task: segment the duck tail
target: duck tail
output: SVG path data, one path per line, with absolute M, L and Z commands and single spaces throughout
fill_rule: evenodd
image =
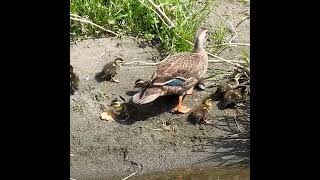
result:
M 161 88 L 157 87 L 148 87 L 150 88 L 146 88 L 140 91 L 136 94 L 133 96 L 132 101 L 136 104 L 146 104 L 151 102 L 155 100 L 162 95 L 163 92 Z

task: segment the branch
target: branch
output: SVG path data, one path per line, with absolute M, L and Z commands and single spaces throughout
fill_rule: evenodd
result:
M 143 64 L 141 65 L 150 66 L 156 66 L 160 64 L 161 63 L 165 62 L 168 58 L 170 55 L 170 53 L 166 58 L 161 61 L 156 63 L 152 63 L 140 61 L 135 61 L 129 62 L 124 64 L 124 66 L 132 64 L 138 63 L 138 65 Z
M 159 12 L 156 14 L 160 15 L 159 14 L 164 18 L 165 18 L 169 25 L 169 29 L 174 28 L 175 26 L 174 24 L 166 15 L 161 9 L 162 8 L 158 8 L 161 7 L 157 5 L 151 0 L 146 0 L 154 7 L 155 7 L 157 12 Z
M 251 18 L 249 17 L 251 16 L 247 16 L 243 18 L 236 26 L 236 28 L 243 22 L 247 19 Z
M 80 18 L 82 17 L 80 16 L 79 15 L 70 13 L 70 16 L 74 16 Z
M 90 24 L 103 30 L 116 36 L 118 36 L 118 34 L 110 30 L 108 30 L 104 28 L 103 27 L 96 24 L 88 20 L 86 20 L 82 18 L 80 18 L 70 17 L 71 20 L 73 20 L 81 22 Z
M 208 55 L 215 57 L 228 63 L 236 67 L 237 67 L 247 73 L 247 75 L 251 76 L 250 75 L 250 69 L 243 66 L 239 64 L 231 62 L 230 60 L 226 60 L 226 59 L 220 57 L 208 52 Z
M 239 131 L 242 132 L 237 122 L 236 117 L 234 117 L 234 120 Z
M 157 15 L 166 26 L 170 29 L 176 26 L 173 23 L 166 15 L 159 7 L 161 7 L 161 5 L 159 5 L 159 6 L 155 4 L 155 3 L 150 0 L 147 0 L 157 9 L 155 10 L 151 8 L 145 4 L 144 3 L 142 0 L 139 0 L 140 3 L 147 8 L 151 10 L 156 14 L 157 14 Z M 164 17 L 166 20 L 166 21 L 163 19 Z
M 164 62 L 164 60 L 156 63 L 153 63 L 141 61 L 132 61 L 124 64 L 124 66 L 133 65 L 131 64 L 136 64 L 142 66 L 155 66 L 159 65 L 159 64 Z M 208 60 L 209 63 L 220 63 L 225 62 L 225 60 Z M 245 62 L 234 60 L 228 60 L 230 62 L 239 63 L 243 63 Z
M 225 62 L 225 60 L 208 60 L 208 62 L 212 62 L 216 63 Z M 234 60 L 228 60 L 229 62 L 240 63 L 245 63 L 245 62 Z
M 146 5 L 141 1 L 143 0 L 139 0 L 140 3 L 147 8 L 153 11 L 154 13 L 158 15 L 158 16 L 165 25 L 169 28 L 171 27 L 164 21 L 166 20 L 163 20 L 161 15 L 159 14 L 158 13 L 158 12 Z
M 156 63 L 152 63 L 140 61 L 134 61 L 126 63 L 123 65 L 125 66 L 137 63 L 139 65 L 151 66 L 155 66 L 159 64 L 160 64 L 160 62 Z
M 242 43 L 221 43 L 223 44 L 214 45 L 209 47 L 213 47 L 226 46 L 250 46 L 250 44 Z
M 122 179 L 123 180 L 125 180 L 129 178 L 137 173 L 137 171 L 128 176 Z

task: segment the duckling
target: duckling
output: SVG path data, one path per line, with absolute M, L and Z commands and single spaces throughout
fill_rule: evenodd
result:
M 211 98 L 205 98 L 200 105 L 193 110 L 189 116 L 189 119 L 193 124 L 200 123 L 198 124 L 207 123 L 207 115 L 210 111 L 212 109 L 213 103 Z
M 248 74 L 242 70 L 238 68 L 234 68 L 232 73 L 229 75 L 228 79 L 231 79 L 237 77 L 235 76 L 240 76 L 239 79 L 239 84 L 241 84 L 249 80 L 250 78 Z
M 215 93 L 215 94 L 220 100 L 224 95 L 225 93 L 229 91 L 238 87 L 240 83 L 239 82 L 240 77 L 244 74 L 241 73 L 237 73 L 239 74 L 236 74 L 234 78 L 228 79 L 221 82 L 217 89 Z
M 244 99 L 248 93 L 248 87 L 243 85 L 239 85 L 238 87 L 225 93 L 223 97 L 223 99 L 221 103 L 224 108 L 228 107 L 229 106 L 233 107 L 234 106 L 240 101 Z
M 100 118 L 100 119 L 108 121 L 115 121 L 116 117 L 116 115 L 113 110 L 114 109 L 109 109 L 101 113 Z
M 74 66 L 70 65 L 70 93 L 73 94 L 74 94 L 75 91 L 79 89 L 79 81 L 80 81 L 78 77 L 73 71 L 73 67 Z
M 126 103 L 122 103 L 117 99 L 113 100 L 110 105 L 111 107 L 111 108 L 101 114 L 101 119 L 109 121 L 114 121 L 116 120 L 125 121 L 130 118 L 130 116 L 127 109 L 127 105 Z
M 122 58 L 118 57 L 112 62 L 108 63 L 104 66 L 102 71 L 99 73 L 97 73 L 95 77 L 98 82 L 107 81 L 109 81 L 119 83 L 120 81 L 114 78 L 117 74 L 121 67 L 124 63 L 124 60 Z
M 239 68 L 235 67 L 234 67 L 231 74 L 228 76 L 228 80 L 229 79 L 235 78 L 236 75 L 242 72 Z
M 134 88 L 143 88 L 147 86 L 148 82 L 147 80 L 147 82 L 142 79 L 137 79 L 135 82 Z

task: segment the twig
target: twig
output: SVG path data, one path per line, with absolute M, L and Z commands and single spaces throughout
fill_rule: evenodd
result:
M 74 16 L 80 18 L 82 17 L 80 16 L 79 15 L 70 13 L 70 16 Z
M 244 43 L 223 43 L 221 44 L 210 46 L 211 47 L 226 46 L 250 46 L 250 44 Z
M 108 30 L 104 28 L 103 27 L 96 24 L 88 20 L 82 19 L 84 18 L 80 18 L 70 17 L 71 20 L 80 21 L 81 22 L 90 24 L 103 30 L 112 34 L 116 36 L 118 36 L 118 34 L 110 30 Z
M 137 173 L 137 171 L 128 176 L 122 179 L 123 180 L 125 180 L 129 178 Z
M 137 63 L 140 64 L 148 66 L 156 66 L 160 64 L 161 63 L 165 62 L 168 58 L 170 55 L 170 53 L 166 58 L 161 61 L 156 63 L 152 63 L 140 61 L 135 61 L 129 62 L 124 64 L 124 66 Z
M 160 18 L 162 22 L 164 22 L 165 25 L 169 28 L 171 27 L 165 22 L 165 19 L 164 21 L 159 13 L 158 15 L 158 12 L 151 8 L 145 4 L 144 4 L 142 0 L 139 0 L 140 3 L 147 8 L 151 10 L 156 14 L 157 14 L 159 18 Z
M 134 61 L 126 63 L 125 62 L 124 66 L 137 63 L 139 65 L 151 66 L 155 66 L 159 64 L 161 62 L 156 63 L 152 63 L 140 61 Z
M 158 8 L 161 7 L 157 5 L 151 0 L 147 0 L 152 6 L 156 8 L 156 11 L 158 11 L 157 15 L 159 13 L 162 17 L 166 19 L 166 20 L 169 25 L 169 29 L 174 28 L 175 26 L 174 24 L 167 16 L 161 9 L 162 8 Z
M 247 16 L 245 17 L 237 24 L 235 28 L 237 28 L 241 23 L 245 21 L 245 20 L 250 18 L 250 16 Z
M 213 63 L 226 62 L 223 60 L 208 60 L 208 62 L 215 62 Z M 236 63 L 244 63 L 246 62 L 235 60 L 228 60 L 228 61 Z
M 224 61 L 232 65 L 234 65 L 234 66 L 239 68 L 245 72 L 249 75 L 250 75 L 250 69 L 243 66 L 239 64 L 231 62 L 230 60 L 226 60 L 226 59 L 220 57 L 208 52 L 207 54 L 214 57 Z
M 142 61 L 135 61 L 129 62 L 124 64 L 124 66 L 127 66 L 132 64 L 136 64 L 140 66 L 155 66 L 159 65 L 159 64 L 164 62 L 166 59 L 159 62 L 155 63 L 146 62 Z M 208 60 L 209 63 L 220 63 L 224 62 L 228 61 L 226 62 L 237 63 L 243 63 L 245 62 L 234 60 L 223 60 L 219 59 L 221 60 Z M 236 67 L 240 66 L 242 65 L 239 65 Z
M 238 138 L 234 139 L 230 138 L 232 139 L 226 139 L 222 141 L 231 141 L 236 140 L 243 141 L 247 141 L 251 139 L 246 138 L 242 139 Z
M 195 44 L 190 41 L 184 38 L 177 33 L 175 31 L 175 33 L 177 36 L 191 45 L 194 46 L 194 45 Z
M 157 128 L 155 129 L 151 129 L 157 131 L 162 131 L 164 129 Z
M 164 60 L 156 63 L 152 63 L 141 61 L 134 61 L 126 63 L 123 65 L 125 66 L 133 64 L 136 64 L 140 66 L 156 66 L 163 62 L 164 62 Z M 213 63 L 221 63 L 226 61 L 224 60 L 208 60 L 208 62 Z M 236 63 L 243 63 L 245 62 L 234 60 L 228 60 L 228 61 Z
M 175 27 L 175 26 L 169 18 L 165 15 L 161 9 L 158 8 L 162 6 L 159 5 L 158 7 L 157 5 L 152 2 L 152 3 L 148 0 L 151 4 L 153 3 L 153 6 L 156 7 L 156 10 L 155 10 L 151 8 L 145 4 L 144 3 L 142 0 L 139 0 L 140 3 L 147 8 L 151 10 L 156 14 L 157 14 L 157 15 L 166 26 L 170 29 L 173 27 Z M 162 18 L 167 18 L 167 21 L 169 22 L 167 22 Z M 169 23 L 170 25 L 167 24 Z
M 237 122 L 236 117 L 234 117 L 234 120 L 236 124 L 238 129 L 239 129 L 239 133 L 240 131 L 242 134 L 242 132 Z

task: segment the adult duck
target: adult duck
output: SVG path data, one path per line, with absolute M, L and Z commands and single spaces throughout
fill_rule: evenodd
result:
M 188 52 L 178 53 L 167 58 L 164 62 L 160 64 L 150 80 L 149 80 L 147 85 L 143 88 L 136 94 L 133 97 L 133 102 L 137 104 L 146 104 L 151 102 L 161 96 L 176 94 L 179 96 L 178 101 L 178 106 L 173 110 L 182 113 L 188 113 L 191 109 L 186 106 L 183 106 L 182 103 L 183 96 L 187 94 L 191 96 L 194 86 L 203 78 L 207 71 L 208 63 L 208 56 L 204 46 L 208 36 L 208 30 L 205 28 L 200 28 L 197 32 L 195 38 L 194 48 L 192 52 Z

